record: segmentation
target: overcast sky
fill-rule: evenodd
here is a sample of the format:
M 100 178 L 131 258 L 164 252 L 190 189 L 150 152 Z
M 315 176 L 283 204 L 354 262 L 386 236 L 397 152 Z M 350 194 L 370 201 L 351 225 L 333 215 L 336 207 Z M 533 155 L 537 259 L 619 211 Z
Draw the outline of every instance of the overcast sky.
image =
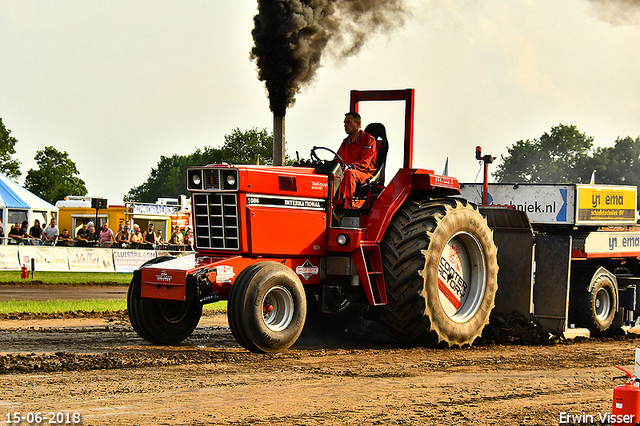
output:
M 129 189 L 144 182 L 161 155 L 190 154 L 197 148 L 222 145 L 225 135 L 235 129 L 266 128 L 271 133 L 273 121 L 264 87 L 249 56 L 256 3 L 249 0 L 192 0 L 182 1 L 0 0 L 0 118 L 18 141 L 16 158 L 22 163 L 21 184 L 28 170 L 35 167 L 35 152 L 49 145 L 70 153 L 91 196 L 107 197 L 110 204 L 119 204 Z M 373 35 L 357 56 L 341 60 L 326 58 L 313 83 L 303 89 L 286 115 L 287 155 L 308 157 L 311 145 L 337 147 L 345 135 L 342 123 L 352 89 L 416 89 L 414 166 L 442 172 L 448 156 L 450 174 L 465 182 L 473 182 L 480 167 L 474 159 L 475 145 L 482 145 L 484 153 L 500 157 L 516 140 L 537 138 L 559 123 L 576 125 L 580 131 L 595 137 L 596 146 L 612 146 L 618 136 L 640 137 L 640 14 L 635 0 L 608 1 L 605 8 L 594 0 L 406 0 L 409 15 L 404 25 L 389 33 Z M 403 106 L 399 102 L 361 105 L 364 122 L 381 121 L 387 126 L 391 146 L 389 178 L 401 164 Z

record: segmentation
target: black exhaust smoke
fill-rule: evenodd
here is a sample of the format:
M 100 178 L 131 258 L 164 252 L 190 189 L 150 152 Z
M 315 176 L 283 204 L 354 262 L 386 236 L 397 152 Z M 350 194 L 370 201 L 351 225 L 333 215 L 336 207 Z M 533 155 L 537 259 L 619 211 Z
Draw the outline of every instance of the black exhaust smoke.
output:
M 640 24 L 640 0 L 588 0 L 593 6 L 596 15 L 603 20 L 615 25 L 622 24 Z
M 258 13 L 254 18 L 255 26 L 252 33 L 255 44 L 251 51 L 251 59 L 255 61 L 258 68 L 258 78 L 265 82 L 271 110 L 276 117 L 284 117 L 287 108 L 294 104 L 296 95 L 304 85 L 312 81 L 317 70 L 321 65 L 322 56 L 326 49 L 337 58 L 344 58 L 358 53 L 369 36 L 377 32 L 390 30 L 403 24 L 405 13 L 401 0 L 258 0 Z

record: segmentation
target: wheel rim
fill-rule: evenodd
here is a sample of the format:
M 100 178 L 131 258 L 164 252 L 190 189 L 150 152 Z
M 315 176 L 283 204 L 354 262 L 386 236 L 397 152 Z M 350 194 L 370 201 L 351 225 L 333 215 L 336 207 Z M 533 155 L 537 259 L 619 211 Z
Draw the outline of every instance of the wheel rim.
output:
M 595 302 L 595 311 L 596 317 L 600 320 L 605 320 L 609 317 L 611 310 L 611 297 L 609 293 L 606 289 L 602 288 L 597 291 Z
M 273 331 L 281 331 L 287 328 L 293 319 L 294 313 L 294 300 L 289 290 L 281 286 L 274 286 L 268 290 L 263 299 L 263 320 L 266 327 Z
M 188 312 L 188 307 L 187 303 L 178 301 L 160 300 L 159 307 L 160 312 L 163 317 L 167 322 L 174 323 L 180 323 L 187 316 Z
M 485 291 L 486 281 L 486 267 L 484 253 L 480 243 L 472 234 L 461 232 L 454 235 L 447 243 L 441 255 L 438 272 L 439 301 L 448 318 L 456 322 L 464 322 L 471 318 L 478 309 L 482 301 L 482 297 Z

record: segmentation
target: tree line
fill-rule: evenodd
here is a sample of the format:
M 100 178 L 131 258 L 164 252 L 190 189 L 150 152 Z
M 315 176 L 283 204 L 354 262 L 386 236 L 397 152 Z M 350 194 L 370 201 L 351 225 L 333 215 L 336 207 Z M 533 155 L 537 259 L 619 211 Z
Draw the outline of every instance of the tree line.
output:
M 618 137 L 613 147 L 594 148 L 593 137 L 580 132 L 574 125 L 559 124 L 537 139 L 516 141 L 500 158 L 500 162 L 492 175 L 497 182 L 568 183 L 589 183 L 595 171 L 595 182 L 602 184 L 622 184 L 640 186 L 640 137 Z M 232 164 L 272 164 L 272 153 L 273 139 L 266 129 L 259 130 L 255 128 L 245 131 L 236 128 L 229 134 L 225 135 L 222 147 L 205 147 L 187 155 L 162 156 L 143 183 L 130 189 L 124 198 L 124 202 L 138 202 L 153 203 L 159 198 L 176 198 L 182 194 L 187 194 L 185 173 L 189 166 L 226 162 Z M 35 158 L 38 168 L 29 170 L 25 178 L 25 188 L 52 204 L 68 195 L 87 195 L 87 190 L 74 162 L 70 158 L 67 152 L 60 152 L 52 146 L 48 146 L 37 152 Z M 0 171 L 15 181 L 20 175 L 20 162 L 12 158 L 17 141 L 5 127 L 0 117 Z
M 61 152 L 52 146 L 47 146 L 42 150 L 37 151 L 35 158 L 38 168 L 29 170 L 26 175 L 24 187 L 36 195 L 52 204 L 68 195 L 86 195 L 87 191 L 84 181 L 77 176 L 79 173 L 75 164 L 69 157 L 67 152 Z M 21 175 L 20 168 L 20 162 L 10 157 L 16 153 L 15 146 L 18 141 L 5 126 L 0 117 L 0 172 L 15 181 Z
M 152 203 L 163 197 L 176 198 L 182 194 L 188 194 L 186 186 L 186 171 L 189 166 L 194 166 L 226 162 L 230 164 L 272 164 L 273 136 L 267 133 L 266 129 L 258 130 L 254 128 L 244 132 L 236 128 L 231 134 L 225 135 L 222 148 L 206 147 L 202 150 L 198 149 L 193 153 L 188 155 L 181 155 L 175 154 L 170 157 L 161 156 L 159 162 L 151 171 L 150 175 L 144 183 L 131 189 L 124 198 L 125 202 L 139 202 Z
M 151 169 L 151 173 L 145 182 L 140 185 L 130 189 L 124 198 L 124 202 L 138 202 L 153 203 L 159 198 L 176 198 L 182 194 L 187 194 L 186 183 L 186 171 L 189 166 L 228 162 L 232 164 L 272 164 L 272 154 L 273 138 L 265 129 L 259 130 L 254 128 L 247 131 L 241 131 L 237 128 L 224 137 L 225 141 L 221 148 L 207 147 L 188 155 L 175 154 L 170 157 L 161 156 L 157 165 Z M 62 152 L 51 146 L 47 146 L 42 150 L 37 151 L 35 158 L 38 168 L 29 170 L 25 178 L 24 187 L 36 195 L 52 204 L 69 195 L 86 196 L 87 192 L 85 183 L 79 176 L 79 171 L 67 152 Z M 15 146 L 18 141 L 5 126 L 0 117 L 0 172 L 16 182 L 21 175 L 19 162 L 11 157 L 16 153 Z
M 580 132 L 574 125 L 560 124 L 551 128 L 550 132 L 546 132 L 538 139 L 516 141 L 508 150 L 508 154 L 500 157 L 501 161 L 492 175 L 498 182 L 567 183 L 589 183 L 594 175 L 596 184 L 620 184 L 640 186 L 640 136 L 634 139 L 630 136 L 617 138 L 613 147 L 602 147 L 594 148 L 592 137 Z

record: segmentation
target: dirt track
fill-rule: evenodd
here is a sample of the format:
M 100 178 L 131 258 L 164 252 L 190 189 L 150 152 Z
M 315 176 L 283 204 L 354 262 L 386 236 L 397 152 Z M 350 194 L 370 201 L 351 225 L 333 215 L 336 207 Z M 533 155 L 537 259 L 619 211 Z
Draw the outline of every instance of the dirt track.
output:
M 280 355 L 255 355 L 238 347 L 229 330 L 224 315 L 212 314 L 204 317 L 193 336 L 182 345 L 173 347 L 151 346 L 136 336 L 122 313 L 104 318 L 87 315 L 83 318 L 1 320 L 0 325 L 0 423 L 7 420 L 7 413 L 52 412 L 79 412 L 82 416 L 82 424 L 102 425 L 107 424 L 281 424 L 290 425 L 343 424 L 542 425 L 557 424 L 566 419 L 565 414 L 593 416 L 594 424 L 601 424 L 598 417 L 610 412 L 613 387 L 624 380 L 612 381 L 612 377 L 619 375 L 614 365 L 632 366 L 637 339 L 626 337 L 560 343 L 548 346 L 491 345 L 459 349 L 402 349 L 387 339 L 366 340 L 348 335 L 346 339 L 316 340 L 308 334 L 292 349 Z

